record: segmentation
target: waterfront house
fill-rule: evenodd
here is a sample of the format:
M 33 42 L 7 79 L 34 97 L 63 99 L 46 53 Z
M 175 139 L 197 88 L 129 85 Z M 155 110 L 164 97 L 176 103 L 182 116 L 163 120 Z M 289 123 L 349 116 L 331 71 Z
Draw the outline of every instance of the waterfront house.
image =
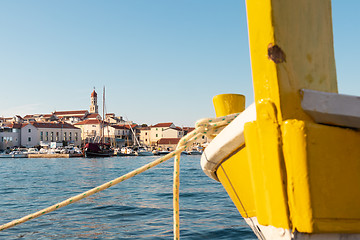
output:
M 160 140 L 162 138 L 181 138 L 183 135 L 182 129 L 178 127 L 177 127 L 171 122 L 167 122 L 169 123 L 159 123 L 150 127 L 150 145 L 157 145 L 159 139 Z
M 149 127 L 139 127 L 138 130 L 140 132 L 139 135 L 139 141 L 141 145 L 145 146 L 149 146 L 151 145 L 150 140 L 150 136 L 151 128 Z
M 85 120 L 74 124 L 75 126 L 81 129 L 81 137 L 84 143 L 85 142 L 100 142 L 100 140 L 102 132 L 102 121 L 98 119 L 87 119 Z
M 171 151 L 175 150 L 180 139 L 181 138 L 162 138 L 157 141 L 157 149 L 160 150 L 167 151 Z
M 105 140 L 106 142 L 111 143 L 112 146 L 116 147 L 131 146 L 135 144 L 136 144 L 136 142 L 133 136 L 134 135 L 131 129 L 132 128 L 135 133 L 137 126 L 136 124 L 131 124 L 131 127 L 127 124 L 120 124 L 118 125 L 105 125 L 104 134 Z
M 21 138 L 20 140 L 21 134 L 21 128 L 22 124 L 20 123 L 7 123 L 0 127 L 0 150 L 4 150 L 8 148 L 19 147 L 21 146 Z
M 40 145 L 45 146 L 50 146 L 50 142 L 61 142 L 65 144 L 65 145 L 72 144 L 76 146 L 81 146 L 81 129 L 78 128 L 70 124 L 66 123 L 44 122 L 29 122 L 31 123 L 26 123 L 22 125 L 21 131 L 20 136 L 21 134 L 21 146 L 32 147 Z

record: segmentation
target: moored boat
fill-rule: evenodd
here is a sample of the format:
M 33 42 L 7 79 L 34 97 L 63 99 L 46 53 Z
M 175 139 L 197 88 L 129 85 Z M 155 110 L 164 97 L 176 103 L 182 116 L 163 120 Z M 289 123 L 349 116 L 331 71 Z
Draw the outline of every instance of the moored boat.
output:
M 114 155 L 114 151 L 111 148 L 109 144 L 101 143 L 87 143 L 84 148 L 83 152 L 84 156 L 88 158 L 95 157 L 110 157 Z
M 28 156 L 29 155 L 25 152 L 19 151 L 14 150 L 16 151 L 13 151 L 8 154 L 0 154 L 0 158 L 27 158 Z
M 152 156 L 155 154 L 151 151 L 149 151 L 144 147 L 140 147 L 136 150 L 136 154 L 139 156 Z
M 119 156 L 136 156 L 135 152 L 132 148 L 128 147 L 122 147 L 119 152 L 118 150 L 116 155 Z

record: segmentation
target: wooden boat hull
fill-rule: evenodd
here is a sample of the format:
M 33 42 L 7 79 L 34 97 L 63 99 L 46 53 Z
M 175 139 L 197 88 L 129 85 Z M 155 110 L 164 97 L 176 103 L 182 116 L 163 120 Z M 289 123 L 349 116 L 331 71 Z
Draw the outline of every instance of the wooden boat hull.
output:
M 256 114 L 256 118 L 242 123 L 227 131 L 232 123 L 222 131 L 230 133 L 242 129 L 230 144 L 235 144 L 230 149 L 228 144 L 217 140 L 221 133 L 210 143 L 203 154 L 205 165 L 210 167 L 204 170 L 207 175 L 221 182 L 241 214 L 260 239 L 360 239 L 360 209 L 359 205 L 360 193 L 360 131 L 356 129 L 359 123 L 358 116 L 339 114 L 332 115 L 326 110 L 321 115 L 321 121 L 317 121 L 301 104 L 309 90 L 338 95 L 332 34 L 331 2 L 327 0 L 321 1 L 304 0 L 300 1 L 266 0 L 262 1 L 247 0 L 247 9 L 251 60 Z M 243 111 L 237 108 L 236 104 L 223 97 L 219 100 L 220 111 L 216 108 L 217 117 Z M 328 102 L 322 100 L 315 104 L 321 107 Z M 213 145 L 217 145 L 218 151 L 209 152 Z M 359 109 L 358 104 L 350 104 L 352 108 Z M 241 113 L 237 118 L 246 118 Z M 319 112 L 318 108 L 309 110 Z M 355 120 L 356 124 L 347 125 Z
M 104 157 L 109 157 L 114 156 L 114 153 L 112 152 L 93 152 L 85 151 L 84 154 L 85 157 L 88 158 Z

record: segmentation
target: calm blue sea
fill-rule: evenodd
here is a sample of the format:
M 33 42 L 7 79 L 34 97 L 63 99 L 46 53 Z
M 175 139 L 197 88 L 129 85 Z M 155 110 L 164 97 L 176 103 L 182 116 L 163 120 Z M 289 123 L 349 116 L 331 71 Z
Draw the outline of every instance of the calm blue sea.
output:
M 119 184 L 111 188 L 63 208 L 7 230 L 0 232 L 0 239 L 173 239 L 172 190 L 173 158 L 171 160 Z M 155 157 L 120 157 L 87 159 L 83 158 L 59 159 L 0 159 L 0 224 L 6 223 L 49 206 L 120 176 L 155 159 Z M 257 239 L 240 215 L 220 183 L 210 179 L 202 171 L 200 165 L 200 156 L 182 156 L 181 160 L 180 191 L 180 213 L 181 239 Z

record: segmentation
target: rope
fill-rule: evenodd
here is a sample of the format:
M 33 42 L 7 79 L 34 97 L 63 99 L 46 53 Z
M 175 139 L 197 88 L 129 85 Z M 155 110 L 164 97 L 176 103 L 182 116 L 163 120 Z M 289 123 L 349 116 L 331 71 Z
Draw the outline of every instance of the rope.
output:
M 210 138 L 212 138 L 234 119 L 235 119 L 238 113 L 222 117 L 214 118 L 208 118 L 197 121 L 195 130 L 189 133 L 180 140 L 175 151 L 172 152 L 124 175 L 84 192 L 53 205 L 49 207 L 2 225 L 0 225 L 0 231 L 7 229 L 26 222 L 33 219 L 81 200 L 98 192 L 102 191 L 152 168 L 174 157 L 174 171 L 173 194 L 174 230 L 174 239 L 177 240 L 180 238 L 179 202 L 180 168 L 179 161 L 180 163 L 180 154 L 201 136 L 205 135 Z

